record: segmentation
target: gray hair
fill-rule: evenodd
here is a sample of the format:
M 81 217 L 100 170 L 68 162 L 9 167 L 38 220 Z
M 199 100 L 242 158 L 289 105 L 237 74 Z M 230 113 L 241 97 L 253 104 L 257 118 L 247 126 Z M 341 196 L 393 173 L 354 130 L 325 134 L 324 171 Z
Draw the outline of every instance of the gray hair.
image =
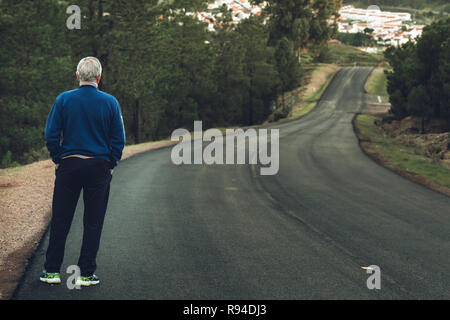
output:
M 77 67 L 77 71 L 80 78 L 80 81 L 88 81 L 90 82 L 95 81 L 102 72 L 102 67 L 100 62 L 97 58 L 93 57 L 86 57 L 82 59 L 81 59 Z

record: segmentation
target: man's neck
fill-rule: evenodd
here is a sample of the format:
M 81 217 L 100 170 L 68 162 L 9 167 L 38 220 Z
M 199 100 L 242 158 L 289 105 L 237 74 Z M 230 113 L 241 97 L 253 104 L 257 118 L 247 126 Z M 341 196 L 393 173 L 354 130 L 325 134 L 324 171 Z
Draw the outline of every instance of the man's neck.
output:
M 97 88 L 98 88 L 98 83 L 94 81 L 95 82 L 85 81 L 80 81 L 80 86 L 87 85 L 93 86 Z

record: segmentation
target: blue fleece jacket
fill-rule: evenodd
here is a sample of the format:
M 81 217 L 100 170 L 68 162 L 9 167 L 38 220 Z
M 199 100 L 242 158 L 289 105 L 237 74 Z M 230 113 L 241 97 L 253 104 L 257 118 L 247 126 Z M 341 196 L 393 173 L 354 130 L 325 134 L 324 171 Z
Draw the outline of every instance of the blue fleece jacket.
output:
M 51 110 L 47 120 L 45 134 L 46 144 L 52 159 L 55 163 L 59 163 L 61 158 L 65 156 L 77 154 L 104 159 L 110 161 L 110 167 L 114 168 L 121 158 L 123 149 L 125 144 L 125 133 L 121 111 L 118 101 L 112 96 L 99 90 L 95 87 L 90 85 L 82 85 L 77 89 L 65 92 L 58 96 Z

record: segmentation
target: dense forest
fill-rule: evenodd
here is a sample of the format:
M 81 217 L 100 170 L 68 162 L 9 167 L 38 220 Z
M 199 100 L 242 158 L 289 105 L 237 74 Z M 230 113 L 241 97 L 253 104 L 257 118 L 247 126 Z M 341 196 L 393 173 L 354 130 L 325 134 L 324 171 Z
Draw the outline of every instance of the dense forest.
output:
M 420 117 L 424 120 L 435 117 L 447 120 L 448 127 L 450 127 L 450 18 L 446 18 L 425 27 L 422 37 L 416 43 L 410 42 L 398 48 L 391 47 L 386 51 L 385 55 L 393 70 L 388 73 L 388 90 L 392 104 L 391 111 L 396 117 L 401 118 L 411 115 Z
M 85 56 L 97 56 L 103 64 L 103 74 L 99 89 L 114 95 L 121 104 L 127 136 L 127 142 L 133 144 L 167 137 L 175 129 L 181 127 L 191 129 L 195 119 L 203 120 L 203 128 L 233 125 L 249 125 L 263 122 L 272 111 L 281 94 L 298 86 L 302 75 L 302 68 L 297 57 L 299 50 L 307 47 L 313 49 L 322 45 L 335 33 L 335 25 L 328 25 L 329 18 L 334 19 L 341 5 L 341 0 L 270 1 L 264 15 L 254 16 L 237 25 L 232 25 L 230 13 L 224 6 L 217 21 L 217 32 L 207 32 L 207 25 L 187 13 L 205 11 L 207 2 L 199 0 L 154 1 L 134 0 L 126 1 L 80 0 L 76 3 L 81 9 L 81 29 L 67 29 L 66 24 L 69 14 L 65 11 L 71 2 L 52 0 L 30 1 L 0 0 L 0 33 L 2 41 L 0 53 L 0 159 L 2 167 L 26 163 L 47 157 L 43 138 L 45 122 L 54 100 L 60 93 L 77 87 L 75 72 L 78 61 Z

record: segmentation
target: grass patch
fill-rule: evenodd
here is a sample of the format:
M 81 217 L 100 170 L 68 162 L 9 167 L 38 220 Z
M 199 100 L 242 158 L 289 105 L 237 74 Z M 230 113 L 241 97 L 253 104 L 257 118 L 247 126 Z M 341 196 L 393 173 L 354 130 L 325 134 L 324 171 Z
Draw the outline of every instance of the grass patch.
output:
M 315 107 L 316 103 L 317 102 L 312 102 L 308 103 L 303 103 L 301 107 L 296 109 L 292 111 L 290 118 L 294 119 L 302 116 L 308 113 Z
M 382 128 L 378 127 L 375 122 L 379 117 L 368 115 L 359 115 L 356 120 L 357 126 L 363 138 L 363 140 L 367 138 L 370 142 L 371 146 L 380 154 L 383 159 L 383 164 L 395 171 L 405 171 L 416 174 L 442 186 L 450 188 L 450 171 L 439 164 L 437 160 L 431 159 L 415 153 L 415 147 L 406 146 L 399 141 L 387 135 Z
M 376 72 L 374 71 L 369 78 L 365 86 L 366 91 L 370 93 L 371 94 L 384 97 L 388 97 L 389 95 L 387 91 L 387 77 L 385 73 L 383 72 Z
M 327 62 L 346 66 L 352 66 L 356 64 L 358 66 L 378 66 L 384 62 L 384 56 L 381 54 L 376 54 L 364 52 L 352 46 L 343 44 L 341 45 L 334 45 L 329 47 L 329 51 L 327 55 Z

